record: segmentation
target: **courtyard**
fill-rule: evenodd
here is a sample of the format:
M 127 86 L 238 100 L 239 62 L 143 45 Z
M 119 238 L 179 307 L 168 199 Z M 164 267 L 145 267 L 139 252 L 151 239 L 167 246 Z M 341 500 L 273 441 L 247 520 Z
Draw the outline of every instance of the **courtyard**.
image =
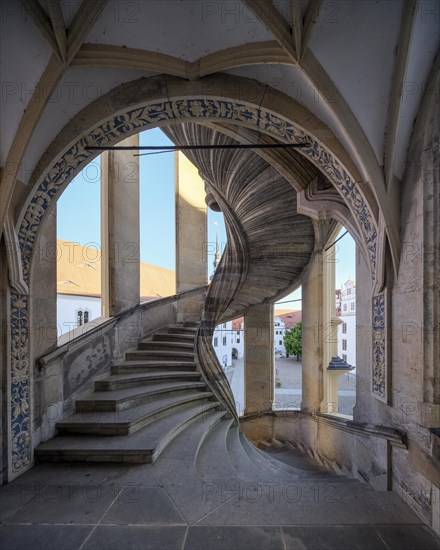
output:
M 300 409 L 302 394 L 302 362 L 295 357 L 275 358 L 276 375 L 275 380 L 275 409 Z M 356 375 L 353 371 L 339 376 L 338 387 L 338 413 L 351 416 L 356 400 Z M 244 404 L 244 380 L 243 359 L 235 359 L 232 366 L 226 371 L 229 382 L 231 385 L 239 414 L 243 414 Z M 337 412 L 333 409 L 327 412 L 331 413 Z

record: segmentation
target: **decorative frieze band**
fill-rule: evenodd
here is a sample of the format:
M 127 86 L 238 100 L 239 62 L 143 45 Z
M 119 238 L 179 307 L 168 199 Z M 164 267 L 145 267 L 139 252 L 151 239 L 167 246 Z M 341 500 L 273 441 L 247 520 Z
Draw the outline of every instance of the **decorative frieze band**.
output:
M 11 475 L 15 475 L 30 464 L 32 460 L 31 435 L 30 400 L 31 374 L 29 356 L 29 296 L 13 292 L 11 294 L 11 330 L 10 334 L 11 350 L 11 361 L 12 365 L 9 392 L 10 411 L 9 430 L 11 437 Z
M 68 179 L 77 174 L 92 156 L 91 152 L 85 150 L 86 146 L 99 146 L 112 145 L 134 131 L 170 122 L 204 119 L 209 120 L 223 120 L 245 124 L 276 137 L 282 141 L 289 143 L 307 142 L 311 146 L 297 150 L 323 171 L 344 199 L 363 235 L 370 262 L 372 277 L 375 278 L 377 250 L 377 227 L 372 213 L 355 180 L 348 171 L 332 153 L 312 136 L 286 119 L 260 107 L 234 101 L 200 98 L 195 99 L 179 99 L 146 105 L 119 115 L 92 130 L 88 134 L 81 138 L 53 164 L 43 178 L 29 203 L 20 225 L 18 235 L 23 257 L 23 275 L 28 281 L 29 273 L 29 266 L 38 227 L 50 203 L 58 198 L 57 194 Z
M 372 394 L 378 399 L 386 403 L 388 400 L 387 367 L 387 313 L 386 292 L 373 296 L 372 301 Z

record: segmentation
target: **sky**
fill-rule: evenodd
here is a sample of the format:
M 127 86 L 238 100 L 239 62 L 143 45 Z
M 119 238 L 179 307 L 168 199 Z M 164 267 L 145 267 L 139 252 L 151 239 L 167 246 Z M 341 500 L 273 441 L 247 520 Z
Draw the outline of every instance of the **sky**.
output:
M 60 198 L 57 203 L 57 237 L 63 239 L 83 244 L 94 243 L 100 246 L 101 241 L 100 230 L 100 163 L 98 157 L 88 165 L 81 172 L 68 186 Z
M 167 153 L 140 157 L 140 256 L 143 261 L 171 269 L 175 269 L 175 251 L 174 246 L 175 232 L 174 185 L 174 153 Z M 59 238 L 84 244 L 91 243 L 101 244 L 100 227 L 100 163 L 98 157 L 84 169 L 70 184 L 57 203 L 57 234 Z M 215 243 L 216 231 L 218 226 L 220 245 L 224 247 L 226 236 L 222 214 L 208 210 L 208 244 Z M 159 128 L 140 133 L 140 145 L 174 145 Z M 214 259 L 209 252 L 215 248 L 210 245 L 208 249 L 209 273 Z
M 140 156 L 140 256 L 142 261 L 175 270 L 175 248 L 174 169 L 174 153 Z M 88 165 L 73 181 L 64 192 L 57 204 L 57 237 L 71 241 L 99 246 L 101 242 L 100 229 L 100 163 L 98 157 Z M 347 233 L 334 247 L 335 252 L 334 259 L 336 263 L 336 288 L 340 288 L 349 277 L 355 280 L 355 246 L 352 237 Z M 226 241 L 226 233 L 222 214 L 208 210 L 208 274 L 212 274 L 212 266 L 216 231 L 218 228 L 219 242 L 223 251 Z M 173 145 L 159 128 L 140 133 L 140 145 Z M 301 301 L 289 302 L 301 298 L 301 290 L 299 289 L 279 302 L 287 302 L 276 306 L 285 309 L 301 309 Z M 338 236 L 346 232 L 343 227 Z
M 335 285 L 336 289 L 340 289 L 349 278 L 356 281 L 356 276 L 355 267 L 356 263 L 355 256 L 355 242 L 348 232 L 333 247 L 334 253 L 328 258 L 335 262 Z M 283 298 L 275 304 L 277 309 L 287 309 L 298 310 L 302 309 L 301 294 L 301 287 L 294 292 Z M 346 230 L 343 226 L 335 239 L 335 241 L 345 233 Z

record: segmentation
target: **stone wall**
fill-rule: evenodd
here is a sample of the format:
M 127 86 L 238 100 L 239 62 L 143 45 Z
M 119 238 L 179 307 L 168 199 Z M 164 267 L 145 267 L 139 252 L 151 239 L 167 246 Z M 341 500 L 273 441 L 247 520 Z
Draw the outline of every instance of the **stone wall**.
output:
M 4 469 L 7 468 L 7 460 L 5 455 L 7 451 L 5 434 L 7 433 L 7 415 L 5 393 L 7 378 L 6 366 L 7 362 L 6 351 L 8 347 L 7 339 L 9 330 L 2 330 L 0 336 L 0 424 L 1 428 L 0 439 L 0 485 L 3 484 L 5 474 Z M 0 272 L 0 317 L 2 329 L 8 322 L 7 306 L 8 302 L 7 289 L 7 270 L 5 269 Z M 3 243 L 0 246 L 0 265 L 6 265 L 6 251 Z
M 395 272 L 388 256 L 386 263 L 386 285 L 388 301 L 389 336 L 387 340 L 389 394 L 382 402 L 372 394 L 372 288 L 369 270 L 361 254 L 357 253 L 357 399 L 353 421 L 329 417 L 304 408 L 302 412 L 288 412 L 243 419 L 243 429 L 252 440 L 279 438 L 290 441 L 336 471 L 369 482 L 376 490 L 395 490 L 436 532 L 440 534 L 440 462 L 438 437 L 428 429 L 440 427 L 440 300 L 440 190 L 439 143 L 440 109 L 438 92 L 440 80 L 439 59 L 437 59 L 414 127 L 407 158 L 406 170 L 401 183 L 401 256 Z M 307 403 L 318 389 L 316 380 L 310 392 L 307 384 L 303 386 L 303 402 Z
M 30 282 L 30 295 L 32 316 L 30 326 L 32 358 L 31 364 L 35 364 L 35 359 L 47 353 L 57 345 L 56 309 L 57 271 L 56 267 L 57 259 L 56 232 L 56 209 L 54 208 L 46 218 L 39 238 L 33 263 L 32 274 Z M 46 411 L 46 401 L 51 405 L 54 398 L 51 390 L 56 382 L 53 371 L 49 370 L 43 377 L 35 367 L 32 372 L 33 388 L 31 395 L 31 409 L 32 429 L 37 445 L 41 438 L 41 431 L 45 432 L 44 419 L 47 414 L 53 414 L 50 410 Z
M 135 348 L 140 337 L 146 337 L 176 321 L 178 309 L 178 300 L 173 296 L 138 306 L 126 312 L 109 319 L 100 318 L 78 328 L 84 333 L 68 341 L 69 335 L 62 336 L 66 342 L 36 361 L 34 377 L 36 399 L 35 417 L 34 446 L 54 436 L 56 422 L 68 414 L 72 413 L 75 400 L 87 394 L 93 390 L 95 379 L 109 375 L 113 361 L 122 358 L 127 350 Z M 179 301 L 196 302 L 202 301 L 199 294 L 204 294 L 204 290 L 194 291 L 186 296 L 179 297 Z
M 440 283 L 439 224 L 440 220 L 439 141 L 439 124 L 440 114 L 438 90 L 440 78 L 438 61 L 431 76 L 413 132 L 408 153 L 405 173 L 402 183 L 401 235 L 402 249 L 399 268 L 392 294 L 392 316 L 394 320 L 392 330 L 392 401 L 390 410 L 385 411 L 387 421 L 394 425 L 398 424 L 407 432 L 409 441 L 408 450 L 393 450 L 392 461 L 393 472 L 392 477 L 393 488 L 400 492 L 421 515 L 434 522 L 435 512 L 438 507 L 438 488 L 440 484 L 440 461 L 433 454 L 434 436 L 428 428 L 440 426 L 439 359 L 439 291 Z M 372 412 L 376 418 L 384 414 L 376 407 Z

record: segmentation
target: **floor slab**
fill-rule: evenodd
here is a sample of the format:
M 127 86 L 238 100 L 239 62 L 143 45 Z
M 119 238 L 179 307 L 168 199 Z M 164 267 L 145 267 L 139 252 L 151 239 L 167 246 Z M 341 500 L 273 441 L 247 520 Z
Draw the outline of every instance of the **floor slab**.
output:
M 283 527 L 283 534 L 285 545 L 285 550 L 383 550 L 388 550 L 376 532 L 374 526 L 350 525 L 334 525 L 332 526 L 311 526 Z
M 331 492 L 323 491 L 320 498 L 314 483 L 292 483 L 276 485 L 269 483 L 259 485 L 248 483 L 238 487 L 234 496 L 200 520 L 200 524 L 209 525 L 284 525 L 293 526 L 297 525 L 378 524 L 422 524 L 422 520 L 394 493 L 376 493 L 370 487 L 338 484 Z
M 78 550 L 92 530 L 92 526 L 76 525 L 23 525 L 18 528 L 14 525 L 2 525 L 0 528 L 0 549 L 3 550 L 72 550 Z
M 116 500 L 111 506 L 104 516 L 101 522 L 103 524 L 126 525 L 160 525 L 164 526 L 173 525 L 186 525 L 186 522 L 173 503 L 163 488 L 155 487 L 140 487 L 136 485 L 122 489 Z
M 181 550 L 186 532 L 186 527 L 175 527 L 167 526 L 167 528 L 138 526 L 105 526 L 101 525 L 97 527 L 80 550 Z
M 284 550 L 284 546 L 283 542 L 281 529 L 273 527 L 233 527 L 227 526 L 209 527 L 193 526 L 188 528 L 188 534 L 185 543 L 184 550 L 226 550 L 242 550 L 246 549 L 253 550 Z
M 15 524 L 88 524 L 93 525 L 97 524 L 121 491 L 117 485 L 47 485 L 35 496 L 11 517 L 8 519 L 8 523 Z
M 389 549 L 408 550 L 420 549 L 427 550 L 440 550 L 440 538 L 436 537 L 430 529 L 426 526 L 408 525 L 389 525 L 385 526 L 376 526 L 376 531 Z
M 198 475 L 191 461 L 160 458 L 154 465 L 129 466 L 125 465 L 61 464 L 35 467 L 17 480 L 0 488 L 0 550 L 53 550 L 102 550 L 195 549 L 286 550 L 440 550 L 438 542 L 432 532 L 408 506 L 394 493 L 378 493 L 366 485 L 347 480 L 331 481 L 272 482 L 270 475 L 264 483 L 225 478 L 205 480 Z

